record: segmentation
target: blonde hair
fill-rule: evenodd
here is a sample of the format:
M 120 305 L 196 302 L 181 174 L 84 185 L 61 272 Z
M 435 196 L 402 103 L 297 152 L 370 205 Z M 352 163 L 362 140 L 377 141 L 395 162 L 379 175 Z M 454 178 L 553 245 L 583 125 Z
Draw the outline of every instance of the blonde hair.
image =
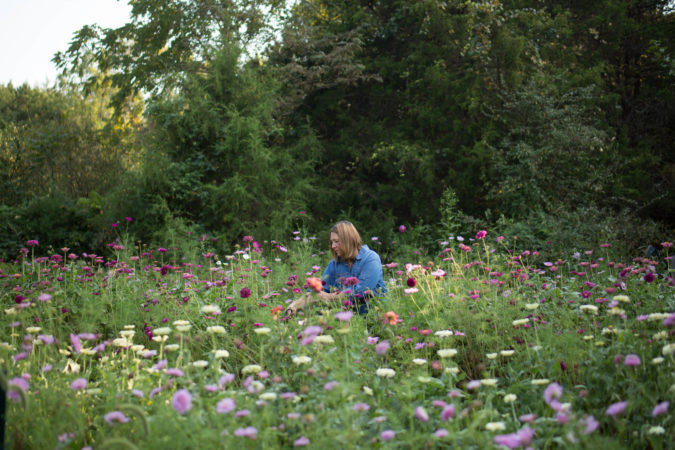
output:
M 338 235 L 341 253 L 346 261 L 354 261 L 363 244 L 360 235 L 352 223 L 348 221 L 340 221 L 331 228 L 330 232 Z M 331 253 L 334 260 L 339 260 L 340 258 L 331 246 Z

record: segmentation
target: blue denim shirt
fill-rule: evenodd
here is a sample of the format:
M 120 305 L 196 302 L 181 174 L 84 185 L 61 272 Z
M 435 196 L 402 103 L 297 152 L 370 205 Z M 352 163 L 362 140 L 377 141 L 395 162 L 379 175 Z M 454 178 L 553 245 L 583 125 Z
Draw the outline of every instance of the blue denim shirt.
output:
M 331 260 L 324 272 L 322 277 L 325 281 L 324 292 L 351 290 L 350 299 L 367 297 L 368 295 L 379 296 L 383 295 L 387 292 L 383 277 L 383 271 L 380 257 L 376 252 L 370 249 L 367 245 L 363 245 L 351 267 L 346 262 L 342 261 Z M 358 279 L 360 283 L 350 286 L 343 284 L 344 279 L 349 277 L 354 277 Z

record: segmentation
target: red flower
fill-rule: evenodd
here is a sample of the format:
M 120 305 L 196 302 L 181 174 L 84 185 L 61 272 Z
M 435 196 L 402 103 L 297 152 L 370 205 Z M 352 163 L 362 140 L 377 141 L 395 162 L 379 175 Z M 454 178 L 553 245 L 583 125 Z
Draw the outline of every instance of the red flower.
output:
M 410 287 L 415 287 L 417 283 L 415 279 L 413 278 L 408 278 L 407 281 L 407 285 Z

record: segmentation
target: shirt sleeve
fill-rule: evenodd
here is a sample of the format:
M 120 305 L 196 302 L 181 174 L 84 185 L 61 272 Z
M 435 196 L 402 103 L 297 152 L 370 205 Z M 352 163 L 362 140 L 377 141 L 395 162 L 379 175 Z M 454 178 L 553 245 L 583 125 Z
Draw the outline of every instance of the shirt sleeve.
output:
M 375 295 L 379 294 L 378 289 L 381 289 L 383 284 L 383 271 L 380 256 L 375 252 L 371 252 L 364 258 L 359 275 L 358 274 L 359 283 L 352 287 L 353 294 L 356 296 L 363 296 L 368 293 Z

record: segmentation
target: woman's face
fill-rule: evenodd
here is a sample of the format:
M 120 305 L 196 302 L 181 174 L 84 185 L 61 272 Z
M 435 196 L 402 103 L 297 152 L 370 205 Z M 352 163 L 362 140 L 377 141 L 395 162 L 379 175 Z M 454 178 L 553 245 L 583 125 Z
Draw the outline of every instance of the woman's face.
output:
M 331 231 L 330 236 L 330 242 L 331 248 L 339 257 L 343 257 L 342 256 L 340 252 L 340 241 L 337 233 Z

